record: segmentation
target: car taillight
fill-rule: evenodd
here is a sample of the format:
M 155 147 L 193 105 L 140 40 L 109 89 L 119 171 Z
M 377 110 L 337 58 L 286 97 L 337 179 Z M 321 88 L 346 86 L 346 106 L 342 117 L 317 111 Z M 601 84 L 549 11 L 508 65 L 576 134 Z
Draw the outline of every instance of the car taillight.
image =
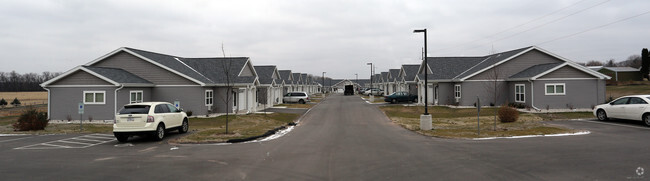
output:
M 146 122 L 150 123 L 154 122 L 154 117 L 153 116 L 149 116 L 148 115 L 147 120 Z

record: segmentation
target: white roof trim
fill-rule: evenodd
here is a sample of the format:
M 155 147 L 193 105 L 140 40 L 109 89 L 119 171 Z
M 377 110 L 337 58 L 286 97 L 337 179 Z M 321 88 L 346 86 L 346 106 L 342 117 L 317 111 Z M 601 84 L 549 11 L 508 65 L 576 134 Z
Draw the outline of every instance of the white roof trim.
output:
M 170 68 L 154 61 L 129 50 L 124 47 L 121 47 L 114 51 L 110 52 L 110 53 L 96 59 L 84 65 L 89 66 L 91 66 L 96 63 L 105 59 L 106 58 L 111 56 L 121 51 L 123 51 L 146 61 L 160 67 L 164 69 L 180 76 L 196 83 L 202 86 L 205 86 L 205 83 L 202 82 L 188 76 Z
M 105 81 L 111 84 L 113 84 L 113 86 L 117 86 L 121 85 L 121 84 L 114 81 L 83 67 L 84 66 L 78 66 L 60 75 L 41 84 L 40 85 L 41 87 L 45 87 L 50 85 L 49 84 L 53 83 L 78 71 L 81 70 L 92 75 Z M 102 86 L 106 86 L 108 85 L 104 85 Z

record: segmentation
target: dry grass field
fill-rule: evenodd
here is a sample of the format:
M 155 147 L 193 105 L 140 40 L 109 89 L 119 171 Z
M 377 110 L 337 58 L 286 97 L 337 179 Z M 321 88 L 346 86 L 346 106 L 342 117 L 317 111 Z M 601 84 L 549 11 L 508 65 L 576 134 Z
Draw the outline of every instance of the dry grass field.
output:
M 4 98 L 7 102 L 9 104 L 16 98 L 20 101 L 22 106 L 30 105 L 34 105 L 47 104 L 47 93 L 46 91 L 43 91 L 39 92 L 0 92 L 0 99 Z

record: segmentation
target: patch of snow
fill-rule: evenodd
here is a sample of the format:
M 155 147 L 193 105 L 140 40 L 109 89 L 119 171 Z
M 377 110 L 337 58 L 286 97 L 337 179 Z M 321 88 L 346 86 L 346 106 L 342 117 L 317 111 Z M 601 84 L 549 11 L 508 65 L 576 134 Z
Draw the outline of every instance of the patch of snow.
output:
M 582 132 L 570 133 L 558 134 L 540 135 L 529 135 L 521 136 L 503 137 L 493 137 L 479 138 L 475 138 L 471 140 L 483 140 L 502 139 L 516 139 L 523 138 L 542 137 L 551 137 L 566 136 L 583 135 L 590 134 L 590 132 L 588 131 L 584 131 Z
M 175 147 L 177 146 L 170 148 L 170 150 L 175 150 L 179 149 L 179 147 Z
M 288 107 L 286 106 L 275 106 L 271 108 L 278 108 L 283 109 Z

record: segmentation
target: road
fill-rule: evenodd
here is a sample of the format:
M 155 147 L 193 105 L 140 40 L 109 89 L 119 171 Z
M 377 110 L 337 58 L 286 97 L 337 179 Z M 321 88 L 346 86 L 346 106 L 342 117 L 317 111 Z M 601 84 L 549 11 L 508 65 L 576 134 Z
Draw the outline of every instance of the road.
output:
M 114 140 L 82 148 L 23 149 L 35 145 L 63 140 L 70 142 L 87 139 L 89 135 L 65 135 L 0 137 L 0 174 L 3 180 L 231 180 L 603 180 L 648 179 L 650 172 L 637 175 L 638 168 L 650 169 L 650 143 L 646 140 L 650 134 L 650 130 L 640 125 L 583 121 L 560 121 L 556 123 L 579 129 L 589 130 L 592 134 L 576 136 L 486 140 L 482 141 L 430 138 L 406 130 L 394 124 L 374 105 L 369 105 L 356 96 L 331 95 L 303 116 L 300 124 L 285 136 L 271 141 L 236 144 L 184 145 L 170 145 L 165 142 L 154 142 L 137 139 L 131 143 L 121 144 Z M 171 133 L 171 138 L 179 136 Z

